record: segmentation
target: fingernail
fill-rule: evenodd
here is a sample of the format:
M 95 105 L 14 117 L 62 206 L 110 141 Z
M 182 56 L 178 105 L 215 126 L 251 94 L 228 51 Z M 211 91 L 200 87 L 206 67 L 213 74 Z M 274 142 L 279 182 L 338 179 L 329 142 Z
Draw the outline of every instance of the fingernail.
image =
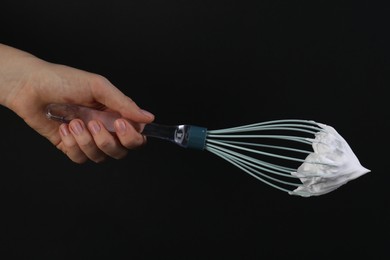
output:
M 68 130 L 68 126 L 66 124 L 62 124 L 60 127 L 60 131 L 63 136 L 68 136 L 69 132 Z
M 94 134 L 98 134 L 100 132 L 101 128 L 99 124 L 95 121 L 91 121 L 88 126 L 89 126 L 89 128 L 93 135 Z
M 144 115 L 150 118 L 153 118 L 155 116 L 153 114 L 148 111 L 144 110 L 145 109 L 140 109 L 140 112 Z
M 124 134 L 126 131 L 126 125 L 124 121 L 125 120 L 120 119 L 115 121 L 115 126 L 117 133 L 122 134 Z
M 71 128 L 76 135 L 80 135 L 83 131 L 83 127 L 79 121 L 74 121 L 76 122 L 72 122 L 70 125 Z

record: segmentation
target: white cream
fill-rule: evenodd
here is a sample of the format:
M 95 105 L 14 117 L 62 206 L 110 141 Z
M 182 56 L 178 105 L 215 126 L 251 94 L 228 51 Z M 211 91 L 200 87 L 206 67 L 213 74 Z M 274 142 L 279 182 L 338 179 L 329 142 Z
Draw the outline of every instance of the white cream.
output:
M 320 195 L 328 193 L 351 181 L 371 171 L 362 166 L 350 147 L 343 137 L 332 127 L 327 125 L 318 123 L 318 124 L 323 130 L 316 133 L 312 145 L 314 152 L 308 155 L 302 165 L 296 171 L 291 173 L 291 174 L 300 178 L 302 184 L 289 194 L 293 195 L 298 195 L 306 197 Z

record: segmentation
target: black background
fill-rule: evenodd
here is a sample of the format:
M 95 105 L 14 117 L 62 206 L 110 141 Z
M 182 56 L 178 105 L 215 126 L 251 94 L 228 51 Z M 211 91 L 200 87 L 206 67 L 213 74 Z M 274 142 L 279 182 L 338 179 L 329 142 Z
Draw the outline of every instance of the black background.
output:
M 75 164 L 6 108 L 1 109 L 1 163 L 0 188 L 1 242 L 0 253 L 10 259 L 218 259 L 325 259 L 354 258 L 389 259 L 390 205 L 388 161 L 389 103 L 385 89 L 389 84 L 389 9 L 373 1 L 260 1 L 181 1 L 177 0 L 149 1 L 27 1 L 3 0 L 0 9 L 0 42 L 25 50 L 47 61 L 64 64 L 103 75 L 141 106 L 156 115 L 156 122 L 167 124 L 189 123 L 215 129 L 275 119 L 297 118 L 311 119 L 331 125 L 347 140 L 363 165 L 372 171 L 331 193 L 319 197 L 303 198 L 288 195 L 265 185 L 226 162 L 206 152 L 190 151 L 159 140 L 150 140 L 144 148 L 131 151 L 125 160 L 110 160 L 103 164 Z

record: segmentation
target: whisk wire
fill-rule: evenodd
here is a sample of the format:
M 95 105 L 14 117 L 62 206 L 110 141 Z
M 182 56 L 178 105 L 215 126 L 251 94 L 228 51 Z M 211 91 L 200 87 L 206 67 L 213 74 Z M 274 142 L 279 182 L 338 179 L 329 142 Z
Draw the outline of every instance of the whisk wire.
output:
M 273 120 L 273 121 L 251 124 L 240 126 L 222 129 L 214 130 L 210 130 L 209 133 L 212 134 L 233 133 L 238 132 L 250 131 L 273 130 L 285 130 L 304 131 L 308 131 L 304 129 L 310 129 L 314 131 L 309 131 L 309 133 L 314 133 L 322 130 L 314 121 L 304 120 Z
M 280 180 L 281 179 L 274 178 L 268 175 L 249 167 L 247 162 L 243 163 L 238 160 L 238 159 L 218 150 L 214 150 L 213 148 L 209 148 L 209 151 L 229 162 L 253 177 L 257 179 L 270 186 L 283 191 L 286 192 L 291 192 L 291 190 L 282 187 L 271 182 L 265 179 L 269 179 L 279 183 L 281 183 L 292 186 L 299 186 L 299 184 L 297 184 Z
M 245 147 L 234 145 L 219 141 L 213 140 L 207 140 L 207 142 L 221 145 L 232 148 L 248 152 L 253 152 L 251 153 L 257 154 L 264 155 L 281 159 L 291 160 L 292 161 L 302 162 L 306 161 L 304 159 L 287 156 L 277 154 L 273 153 L 266 152 L 264 151 L 256 150 Z M 206 147 L 207 149 L 207 144 Z
M 293 120 L 276 120 L 235 127 L 230 128 L 207 131 L 206 143 L 205 149 L 229 162 L 250 175 L 263 182 L 273 187 L 286 192 L 291 192 L 288 186 L 298 187 L 301 183 L 298 177 L 291 174 L 297 170 L 296 164 L 301 164 L 305 162 L 306 156 L 313 152 L 312 146 L 313 142 L 313 136 L 324 129 L 319 127 L 317 123 L 313 121 L 291 119 Z M 292 143 L 302 143 L 301 147 L 296 147 L 289 145 Z M 265 158 L 274 158 L 274 162 L 267 161 Z M 285 163 L 279 163 L 280 159 Z M 293 132 L 298 133 L 294 136 Z
M 209 134 L 208 133 L 207 138 L 241 138 L 252 139 L 256 138 L 261 139 L 259 138 L 266 139 L 276 139 L 294 141 L 309 144 L 313 143 L 311 141 L 311 140 L 305 137 L 294 136 L 282 135 L 238 135 L 214 134 Z
M 296 178 L 296 177 L 289 174 L 295 170 L 295 169 L 278 165 L 267 162 L 250 157 L 237 152 L 210 144 L 207 149 L 212 152 L 219 152 L 229 156 L 231 158 L 240 158 L 240 161 L 243 162 L 247 163 L 256 168 L 262 170 L 281 176 L 291 178 Z
M 290 151 L 300 153 L 309 154 L 313 151 L 311 151 L 300 149 L 294 148 L 282 146 L 270 145 L 255 143 L 243 142 L 235 141 L 226 140 L 222 141 L 219 141 L 225 143 L 242 145 L 249 146 L 260 147 L 267 148 L 271 148 L 275 149 L 282 150 Z

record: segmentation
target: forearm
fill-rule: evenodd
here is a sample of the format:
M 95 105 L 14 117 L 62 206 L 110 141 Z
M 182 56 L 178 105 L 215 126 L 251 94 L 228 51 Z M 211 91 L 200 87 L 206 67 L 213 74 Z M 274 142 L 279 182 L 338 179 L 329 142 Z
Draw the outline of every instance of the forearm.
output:
M 20 90 L 25 83 L 28 77 L 29 67 L 31 67 L 34 60 L 39 60 L 39 59 L 28 53 L 6 45 L 0 43 L 0 105 L 10 108 L 13 107 L 11 103 L 14 98 Z

